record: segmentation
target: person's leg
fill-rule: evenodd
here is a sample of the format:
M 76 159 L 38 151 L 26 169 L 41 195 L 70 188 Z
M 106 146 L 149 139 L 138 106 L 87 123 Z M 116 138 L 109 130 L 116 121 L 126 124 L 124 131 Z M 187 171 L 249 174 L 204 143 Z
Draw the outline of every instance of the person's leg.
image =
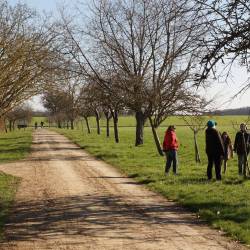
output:
M 238 154 L 238 171 L 239 175 L 242 175 L 243 174 L 242 170 L 244 169 L 242 169 L 243 161 L 243 155 L 242 154 Z
M 178 160 L 177 151 L 175 150 L 174 149 L 172 153 L 173 153 L 172 157 L 173 155 L 173 170 L 174 174 L 177 174 L 178 172 Z
M 168 173 L 170 169 L 171 165 L 173 158 L 172 160 L 172 155 L 170 150 L 169 149 L 166 153 L 166 155 L 167 161 L 166 159 L 165 173 Z
M 223 173 L 225 174 L 226 173 L 227 165 L 227 159 L 224 159 L 223 166 L 224 164 L 224 168 Z
M 212 173 L 213 161 L 213 157 L 211 155 L 207 155 L 208 159 L 207 174 L 208 180 L 212 179 Z
M 214 159 L 215 166 L 216 178 L 217 180 L 221 180 L 221 170 L 222 160 L 221 156 L 216 156 Z
M 247 159 L 245 155 L 243 155 L 243 162 L 242 166 L 243 164 L 243 169 L 242 170 L 243 176 L 245 176 L 246 178 L 247 174 L 246 172 L 247 168 Z

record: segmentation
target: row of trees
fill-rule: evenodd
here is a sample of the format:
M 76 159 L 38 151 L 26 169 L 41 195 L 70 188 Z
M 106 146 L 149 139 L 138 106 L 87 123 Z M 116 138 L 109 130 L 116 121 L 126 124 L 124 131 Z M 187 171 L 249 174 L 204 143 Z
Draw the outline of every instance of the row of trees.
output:
M 0 121 L 5 121 L 10 111 L 14 109 L 31 97 L 42 92 L 47 84 L 53 77 L 55 72 L 58 67 L 60 53 L 58 53 L 59 44 L 55 42 L 56 35 L 55 30 L 56 24 L 51 22 L 48 17 L 41 17 L 34 11 L 22 4 L 18 4 L 13 7 L 10 6 L 6 0 L 0 0 Z
M 17 104 L 37 93 L 44 93 L 43 101 L 45 106 L 57 122 L 59 127 L 64 120 L 69 121 L 73 129 L 75 119 L 80 116 L 84 118 L 88 125 L 88 116 L 96 115 L 98 133 L 100 133 L 99 121 L 101 112 L 105 115 L 107 122 L 107 136 L 109 136 L 109 123 L 113 118 L 115 141 L 119 143 L 118 122 L 118 115 L 120 111 L 129 110 L 135 114 L 136 124 L 135 146 L 143 144 L 143 130 L 145 122 L 148 118 L 150 123 L 158 151 L 162 154 L 161 147 L 157 134 L 157 128 L 167 117 L 176 114 L 201 114 L 207 106 L 208 101 L 200 95 L 198 89 L 209 77 L 212 73 L 216 74 L 215 70 L 220 60 L 230 63 L 240 56 L 240 63 L 248 67 L 249 33 L 249 1 L 245 0 L 234 1 L 202 0 L 154 0 L 105 0 L 93 1 L 87 19 L 84 15 L 79 4 L 76 14 L 77 19 L 67 14 L 66 10 L 61 7 L 59 20 L 51 22 L 47 18 L 40 18 L 25 6 L 19 4 L 13 8 L 9 7 L 6 1 L 0 0 L 2 7 L 0 32 L 5 32 L 0 37 L 1 41 L 0 66 L 4 71 L 0 73 L 0 107 L 0 116 L 3 116 Z
M 92 6 L 91 20 L 87 28 L 81 29 L 67 17 L 65 13 L 61 11 L 62 23 L 61 30 L 66 45 L 65 50 L 71 61 L 75 64 L 80 76 L 84 76 L 85 84 L 83 93 L 88 93 L 85 99 L 87 106 L 91 103 L 93 111 L 100 107 L 106 115 L 108 121 L 110 116 L 115 120 L 120 109 L 130 109 L 135 113 L 136 127 L 135 146 L 143 144 L 143 130 L 145 121 L 149 119 L 158 150 L 162 155 L 161 146 L 156 131 L 157 127 L 169 116 L 177 112 L 186 112 L 191 113 L 197 110 L 205 100 L 196 93 L 196 87 L 193 80 L 200 70 L 199 65 L 200 58 L 204 51 L 199 45 L 201 40 L 205 35 L 207 29 L 201 15 L 194 7 L 194 3 L 184 0 L 176 2 L 171 0 L 165 1 L 160 0 L 156 1 L 140 0 L 136 1 L 99 1 Z

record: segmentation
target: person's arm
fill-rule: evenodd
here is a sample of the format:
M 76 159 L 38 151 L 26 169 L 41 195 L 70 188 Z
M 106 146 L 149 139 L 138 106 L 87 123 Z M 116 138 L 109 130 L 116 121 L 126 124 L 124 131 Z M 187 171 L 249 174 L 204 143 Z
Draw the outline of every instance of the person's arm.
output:
M 226 154 L 225 153 L 224 145 L 220 134 L 217 130 L 218 144 L 219 142 L 220 154 L 222 155 Z
M 230 155 L 231 158 L 233 158 L 233 147 L 230 141 L 229 145 Z
M 246 145 L 247 155 L 249 153 L 250 149 L 250 135 L 248 132 L 247 134 L 248 136 L 246 141 Z
M 166 132 L 165 134 L 163 144 L 163 151 L 166 151 Z
M 234 145 L 233 149 L 236 153 L 237 150 L 238 140 L 238 132 L 235 137 Z

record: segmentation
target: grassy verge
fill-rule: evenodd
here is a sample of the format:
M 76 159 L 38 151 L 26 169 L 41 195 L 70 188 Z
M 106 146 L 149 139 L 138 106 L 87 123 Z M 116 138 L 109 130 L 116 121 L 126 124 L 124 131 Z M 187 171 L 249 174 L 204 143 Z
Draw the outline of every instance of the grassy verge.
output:
M 0 133 L 0 164 L 4 162 L 7 162 L 24 158 L 30 151 L 30 149 L 32 141 L 32 130 L 28 129 L 20 129 L 22 130 L 17 130 L 13 132 L 7 133 Z
M 9 212 L 9 208 L 10 208 L 13 202 L 14 198 L 17 188 L 19 179 L 13 176 L 0 172 L 0 241 L 3 237 L 3 227 Z
M 32 131 L 27 129 L 26 130 L 22 130 L 9 133 L 0 133 L 0 163 L 14 161 L 19 160 L 25 157 L 29 153 L 32 140 Z M 14 199 L 15 194 L 18 186 L 19 179 L 13 176 L 0 172 L 0 240 L 3 236 L 3 226 L 7 216 L 8 216 L 9 209 Z
M 135 177 L 137 181 L 146 185 L 152 190 L 162 194 L 168 198 L 176 201 L 201 217 L 214 227 L 222 229 L 234 238 L 250 245 L 250 181 L 245 181 L 237 175 L 237 156 L 229 162 L 227 174 L 223 176 L 222 182 L 207 182 L 206 177 L 206 156 L 204 152 L 204 133 L 199 134 L 199 145 L 201 153 L 202 164 L 197 165 L 194 161 L 193 148 L 193 136 L 189 129 L 184 127 L 178 127 L 177 132 L 181 145 L 179 152 L 179 157 L 180 167 L 178 177 L 171 174 L 167 178 L 163 175 L 165 161 L 163 157 L 158 156 L 153 141 L 149 127 L 145 129 L 145 144 L 140 147 L 134 147 L 134 128 L 120 128 L 120 138 L 121 142 L 118 144 L 114 143 L 113 137 L 107 139 L 104 132 L 98 136 L 93 132 L 89 135 L 81 130 L 55 130 L 65 135 L 89 152 L 99 158 L 118 167 L 129 176 Z M 230 126 L 222 129 L 228 131 L 233 140 L 235 131 Z M 164 133 L 164 129 L 160 127 L 159 132 L 160 138 L 163 138 Z

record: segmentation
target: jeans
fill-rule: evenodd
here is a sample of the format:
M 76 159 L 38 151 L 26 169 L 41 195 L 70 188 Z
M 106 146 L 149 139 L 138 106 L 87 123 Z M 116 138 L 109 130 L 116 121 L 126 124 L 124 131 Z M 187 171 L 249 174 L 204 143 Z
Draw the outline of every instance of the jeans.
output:
M 238 154 L 238 171 L 239 175 L 243 175 L 246 176 L 246 171 L 247 165 L 246 167 L 247 163 L 247 159 L 245 154 Z
M 219 155 L 207 155 L 208 159 L 207 174 L 207 176 L 209 180 L 212 179 L 212 172 L 213 164 L 215 165 L 215 169 L 216 177 L 217 180 L 221 180 L 221 173 L 222 157 Z
M 171 167 L 172 162 L 173 164 L 173 171 L 176 175 L 177 174 L 178 162 L 177 155 L 177 151 L 175 150 L 167 150 L 166 153 L 166 157 L 167 159 L 165 169 L 165 173 L 168 173 Z

